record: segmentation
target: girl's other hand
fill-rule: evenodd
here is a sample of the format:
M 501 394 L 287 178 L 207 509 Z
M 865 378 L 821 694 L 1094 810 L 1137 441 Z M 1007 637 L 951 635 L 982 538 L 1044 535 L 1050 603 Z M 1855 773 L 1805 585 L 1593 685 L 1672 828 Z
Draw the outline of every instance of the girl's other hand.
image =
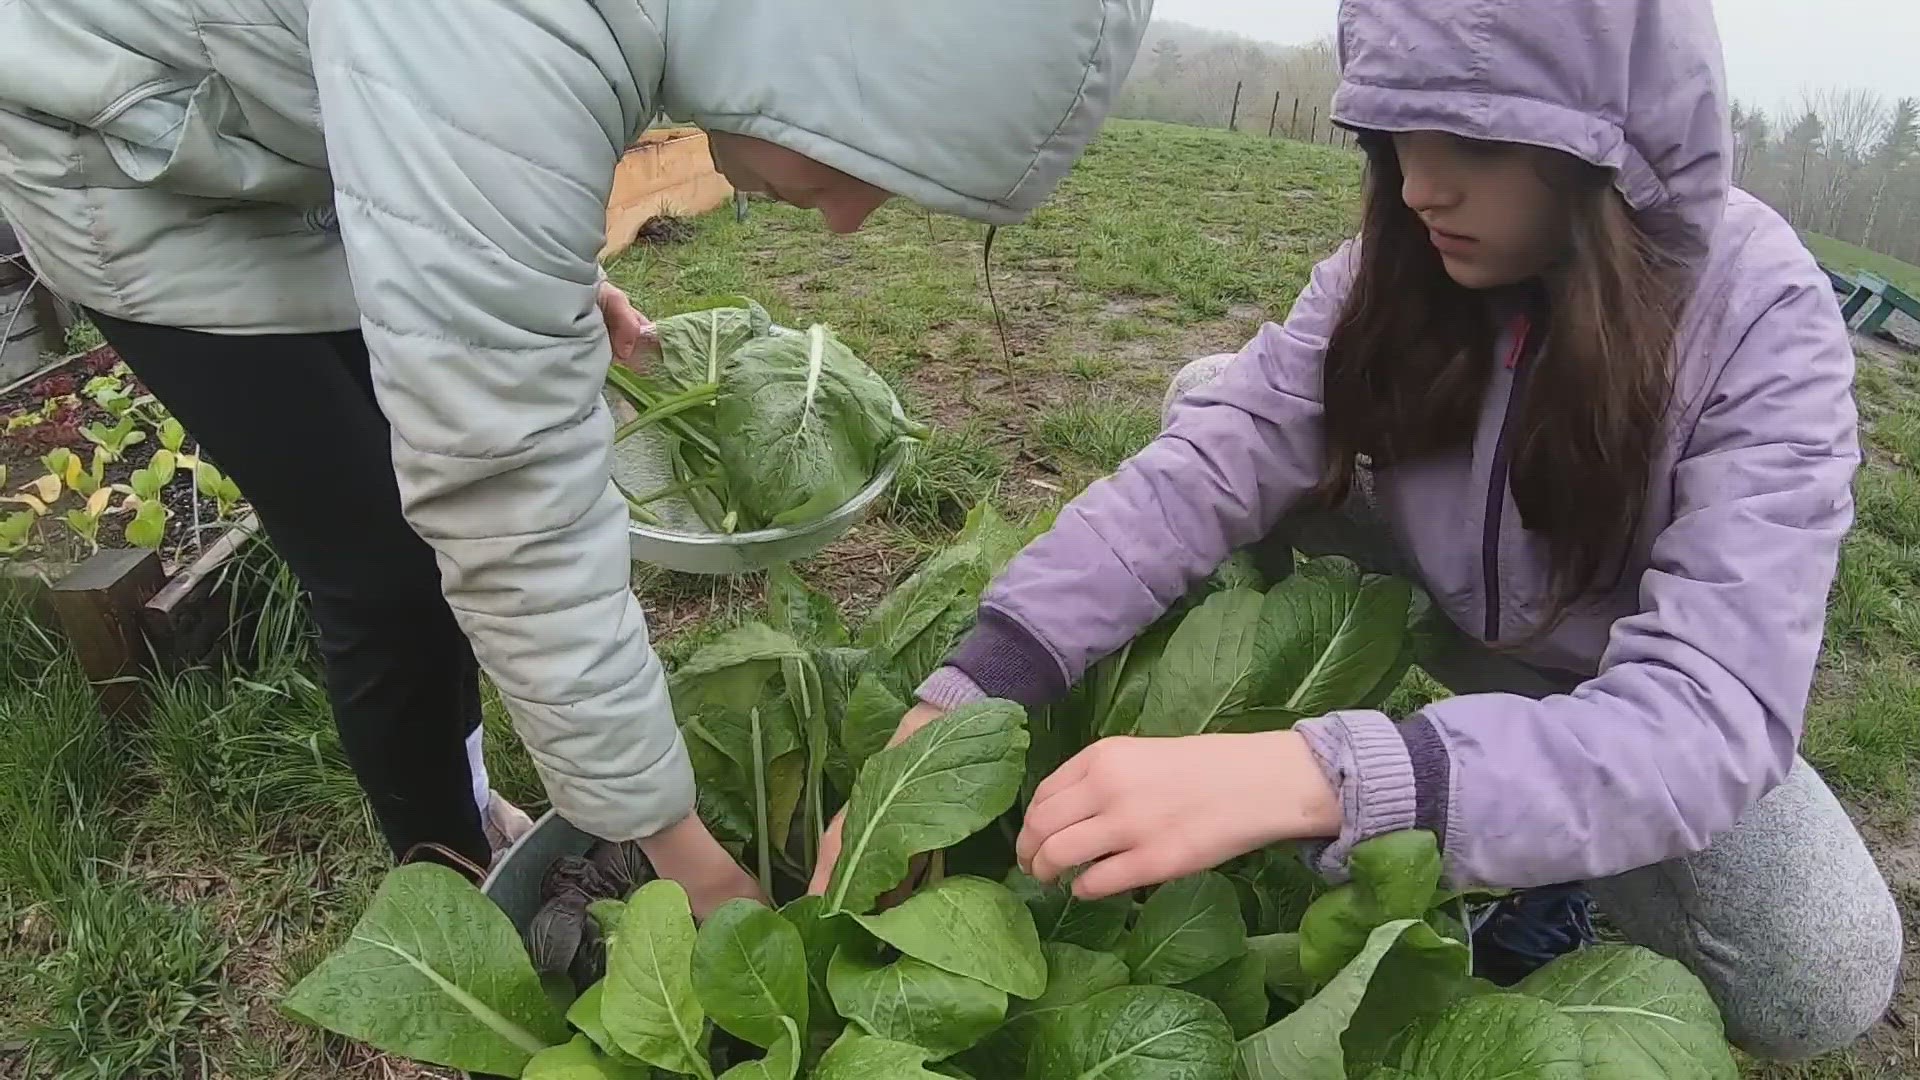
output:
M 1213 734 L 1171 738 L 1108 738 L 1093 744 L 1055 771 L 1036 790 L 1015 849 L 1021 869 L 1046 884 L 1079 866 L 1084 868 L 1072 884 L 1076 897 L 1093 900 L 1206 870 L 1279 841 L 1337 837 L 1343 821 L 1337 792 L 1325 777 L 1302 736 L 1282 731 L 1252 734 Z
M 808 889 L 809 895 L 824 895 L 828 887 L 832 870 L 839 857 L 845 813 L 844 807 L 834 815 L 821 838 L 816 865 Z M 946 711 L 939 707 L 921 702 L 904 714 L 887 746 L 897 746 Z M 903 889 L 909 889 L 918 878 L 925 859 L 914 860 Z
M 730 900 L 742 897 L 769 905 L 758 884 L 716 840 L 696 815 L 691 815 L 639 844 L 658 876 L 677 882 L 686 890 L 694 918 L 702 921 L 715 909 Z
M 601 281 L 597 290 L 596 301 L 604 320 L 611 344 L 615 362 L 639 371 L 657 354 L 659 347 L 654 324 L 636 309 L 625 292 L 609 281 Z

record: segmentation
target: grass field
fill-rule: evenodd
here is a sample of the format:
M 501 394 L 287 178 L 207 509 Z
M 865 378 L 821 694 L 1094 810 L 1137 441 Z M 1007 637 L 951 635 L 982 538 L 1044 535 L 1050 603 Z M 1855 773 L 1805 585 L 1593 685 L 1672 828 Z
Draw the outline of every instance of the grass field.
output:
M 757 205 L 744 225 L 724 213 L 701 220 L 692 244 L 637 252 L 610 270 L 655 316 L 745 292 L 762 300 L 785 322 L 826 321 L 903 388 L 909 409 L 938 429 L 880 516 L 800 570 L 856 607 L 878 595 L 959 524 L 963 508 L 986 496 L 1016 510 L 1040 509 L 1069 495 L 1152 436 L 1165 381 L 1188 358 L 1237 347 L 1263 319 L 1282 316 L 1314 263 L 1346 233 L 1358 190 L 1358 159 L 1340 150 L 1191 129 L 1115 124 L 1044 212 L 997 237 L 990 276 L 1004 322 L 1004 343 L 987 296 L 979 229 L 894 206 L 857 237 L 830 238 L 804 213 Z M 393 1078 L 440 1076 L 315 1036 L 274 1011 L 276 996 L 342 937 L 377 881 L 383 860 L 331 730 L 294 607 L 279 603 L 241 678 L 200 672 L 154 686 L 152 719 L 126 728 L 102 727 L 78 674 L 25 618 L 0 616 L 0 1078 Z M 1920 852 L 1910 847 L 1920 735 L 1920 379 L 1909 365 L 1876 354 L 1861 365 L 1860 398 L 1871 420 L 1872 461 L 1859 481 L 1861 517 L 1833 597 L 1830 642 L 1805 750 L 1859 811 L 1910 913 L 1920 902 Z M 652 571 L 635 580 L 669 661 L 758 603 L 759 580 L 690 578 Z M 1855 1055 L 1756 1076 L 1800 1080 L 1914 1075 L 1912 1034 L 1888 1027 Z M 488 756 L 499 788 L 537 810 L 538 787 L 495 708 Z M 1425 691 L 1415 683 L 1398 700 L 1408 707 Z
M 1871 272 L 1909 293 L 1920 293 L 1920 267 L 1903 261 L 1838 239 L 1815 233 L 1804 233 L 1803 240 L 1823 263 L 1835 269 L 1849 273 L 1860 270 Z

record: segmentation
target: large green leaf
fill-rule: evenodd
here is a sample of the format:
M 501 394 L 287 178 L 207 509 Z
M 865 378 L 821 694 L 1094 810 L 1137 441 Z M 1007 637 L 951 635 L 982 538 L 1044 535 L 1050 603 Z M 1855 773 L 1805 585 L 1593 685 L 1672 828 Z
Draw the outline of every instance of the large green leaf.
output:
M 934 720 L 899 745 L 874 755 L 861 771 L 846 809 L 841 848 L 826 894 L 826 912 L 868 912 L 879 896 L 901 883 L 914 855 L 951 845 L 989 824 L 1012 805 L 1023 775 L 1023 756 L 1027 743 L 1023 710 L 1013 702 L 990 700 L 962 706 Z
M 1300 934 L 1295 932 L 1255 936 L 1248 939 L 1248 951 L 1262 958 L 1263 979 L 1269 996 L 1294 1006 L 1302 1004 L 1314 994 L 1315 984 L 1305 973 L 1300 958 Z
M 1516 994 L 1496 994 L 1471 998 L 1409 1031 L 1405 1042 L 1390 1066 L 1425 1080 L 1582 1080 L 1581 1036 L 1575 1024 L 1546 1001 Z
M 1153 673 L 1180 623 L 1178 618 L 1166 618 L 1155 623 L 1116 652 L 1104 658 L 1094 665 L 1085 678 L 1088 697 L 1088 732 L 1094 737 L 1124 735 L 1135 730 L 1146 700 Z
M 1195 995 L 1160 986 L 1128 986 L 1098 993 L 1080 1003 L 1045 1016 L 1034 1036 L 1026 1075 L 1031 1080 L 1218 1080 L 1229 1075 L 1233 1059 L 1233 1033 L 1218 1007 Z
M 1267 596 L 1247 590 L 1233 589 L 1215 593 L 1178 623 L 1152 672 L 1132 734 L 1144 736 L 1182 736 L 1222 730 L 1254 706 L 1256 689 L 1262 677 L 1260 641 Z
M 748 622 L 729 631 L 702 648 L 673 671 L 670 681 L 677 715 L 683 715 L 689 707 L 710 705 L 717 711 L 740 711 L 761 701 L 768 683 L 780 675 L 779 661 L 806 657 L 809 651 L 791 635 L 759 622 Z
M 740 898 L 719 906 L 698 930 L 692 958 L 692 984 L 700 1004 L 718 1026 L 741 1039 L 764 1048 L 772 1047 L 785 1033 L 784 1019 L 792 1019 L 804 1030 L 809 1016 L 806 957 L 802 937 L 794 925 L 772 910 L 756 902 Z
M 1566 955 L 1527 977 L 1515 989 L 1550 1003 L 1572 1021 L 1580 1036 L 1586 1080 L 1632 1080 L 1655 1076 L 1675 1080 L 1731 1080 L 1740 1074 L 1726 1043 L 1720 1012 L 1700 980 L 1680 963 L 1634 946 L 1600 945 Z
M 1218 873 L 1206 872 L 1162 884 L 1148 897 L 1120 952 L 1136 982 L 1169 986 L 1198 978 L 1247 952 L 1247 934 L 1232 885 Z
M 769 625 L 808 646 L 824 648 L 842 647 L 849 644 L 849 634 L 836 604 L 831 597 L 807 585 L 789 565 L 781 563 L 768 570 L 766 597 Z
M 900 416 L 890 387 L 826 328 L 817 324 L 803 334 L 779 334 L 748 341 L 733 353 L 723 372 L 714 425 L 722 470 L 746 527 L 788 527 L 816 520 L 849 501 L 872 478 L 879 456 L 898 439 L 923 433 Z
M 1118 956 L 1061 943 L 1046 943 L 1041 946 L 1047 962 L 1048 979 L 1045 993 L 1032 1001 L 1010 998 L 1005 1023 L 956 1060 L 972 1075 L 983 1077 L 1013 1077 L 1024 1073 L 1034 1032 L 1047 1016 L 1077 1004 L 1101 992 L 1127 985 L 1130 974 Z
M 860 675 L 848 699 L 840 730 L 840 742 L 852 766 L 857 769 L 875 754 L 885 749 L 895 733 L 908 706 L 890 691 L 877 673 L 869 671 Z
M 828 980 L 831 959 L 841 948 L 866 942 L 871 937 L 847 915 L 827 916 L 824 898 L 809 894 L 793 901 L 781 908 L 781 915 L 798 931 L 805 956 L 810 1022 L 817 1029 L 830 1024 L 837 1031 L 839 1026 Z
M 1330 979 L 1360 952 L 1374 928 L 1387 922 L 1424 917 L 1436 898 L 1442 865 L 1435 836 L 1423 830 L 1405 830 L 1373 838 L 1356 846 L 1348 862 L 1352 880 L 1315 900 L 1301 921 L 1301 957 L 1304 971 L 1319 983 Z
M 827 1051 L 812 1074 L 810 1080 L 939 1080 L 939 1075 L 922 1067 L 931 1055 L 926 1049 L 910 1044 L 863 1034 L 851 1027 Z
M 917 571 L 881 601 L 861 628 L 858 644 L 872 650 L 894 693 L 906 695 L 939 665 L 972 624 L 981 594 L 992 578 L 1026 540 L 1026 535 L 1006 524 L 986 503 L 976 506 L 955 543 L 932 556 Z
M 430 864 L 413 864 L 390 872 L 346 942 L 292 989 L 283 1008 L 306 1021 L 393 1054 L 474 1072 L 518 1075 L 534 1053 L 569 1040 L 565 1022 L 547 998 L 514 926 L 496 905 L 453 870 Z
M 1445 938 L 1434 930 L 1430 920 L 1407 929 L 1377 967 L 1370 985 L 1342 1040 L 1349 1075 L 1359 1075 L 1385 1059 L 1396 1038 L 1419 1022 L 1438 1015 L 1468 997 L 1500 992 L 1499 986 L 1471 976 L 1471 950 L 1466 943 Z
M 795 1080 L 799 1070 L 801 1053 L 801 1029 L 791 1018 L 782 1017 L 782 1033 L 763 1058 L 734 1065 L 721 1075 L 720 1080 Z
M 1249 1036 L 1266 1026 L 1269 1010 L 1269 1002 L 1264 978 L 1265 964 L 1263 955 L 1250 951 L 1195 979 L 1179 984 L 1175 987 L 1212 1001 L 1222 1009 L 1237 1039 Z
M 972 1046 L 1004 1020 L 1009 999 L 1004 992 L 972 978 L 951 973 L 909 956 L 884 964 L 875 948 L 843 947 L 834 957 L 829 970 L 829 981 L 838 1012 L 874 1036 L 913 1044 L 929 1051 L 932 1058 L 945 1058 Z
M 1321 991 L 1278 1022 L 1239 1043 L 1235 1076 L 1240 1080 L 1343 1080 L 1348 1075 L 1342 1040 L 1381 962 L 1408 931 L 1425 927 L 1418 920 L 1406 919 L 1381 925 L 1372 932 L 1358 955 Z
M 1331 889 L 1324 879 L 1314 872 L 1291 850 L 1271 848 L 1257 851 L 1217 868 L 1235 885 L 1250 934 L 1268 934 L 1297 931 L 1305 912 L 1314 900 Z
M 666 317 L 655 322 L 655 332 L 661 348 L 660 369 L 681 389 L 705 383 L 717 383 L 731 354 L 747 341 L 768 334 L 772 323 L 763 307 L 749 301 L 748 305 L 709 308 Z
M 642 886 L 629 900 L 619 928 L 611 941 L 601 1009 L 602 1023 L 618 1047 L 632 1057 L 669 1071 L 711 1078 L 704 1013 L 694 990 L 691 971 L 697 931 L 684 888 L 671 880 L 659 879 Z
M 1094 950 L 1117 949 L 1125 938 L 1133 904 L 1129 895 L 1121 894 L 1095 901 L 1080 900 L 1066 888 L 1045 886 L 1017 869 L 1007 872 L 1005 884 L 1024 901 L 1032 915 L 1041 941 L 1071 944 Z
M 531 1058 L 521 1075 L 524 1080 L 649 1080 L 652 1071 L 644 1066 L 618 1061 L 602 1054 L 587 1037 L 582 1035 L 565 1044 L 547 1049 Z
M 964 975 L 1020 998 L 1037 998 L 1046 988 L 1046 965 L 1031 913 L 1009 889 L 995 882 L 971 876 L 955 876 L 928 886 L 890 910 L 854 918 L 876 937 L 908 955 L 955 974 Z
M 911 646 L 914 639 L 926 631 L 950 608 L 957 604 L 969 606 L 987 580 L 984 555 L 977 544 L 959 543 L 936 553 L 878 603 L 862 626 L 856 643 L 875 652 L 882 661 L 890 663 Z
M 584 1035 L 604 1054 L 618 1063 L 638 1068 L 644 1065 L 621 1050 L 605 1027 L 602 1017 L 605 983 L 604 979 L 590 986 L 577 997 L 567 1012 L 566 1020 Z
M 1406 581 L 1387 577 L 1369 577 L 1343 572 L 1296 573 L 1270 591 L 1266 614 L 1267 632 L 1265 667 L 1255 695 L 1261 704 L 1275 707 L 1297 716 L 1313 716 L 1353 707 L 1368 699 L 1401 659 L 1413 590 Z
M 1028 543 L 1051 527 L 1051 522 L 1042 516 L 1023 529 L 1009 523 L 987 502 L 981 502 L 970 510 L 962 529 L 955 542 L 976 544 L 986 559 L 989 575 L 996 574 Z

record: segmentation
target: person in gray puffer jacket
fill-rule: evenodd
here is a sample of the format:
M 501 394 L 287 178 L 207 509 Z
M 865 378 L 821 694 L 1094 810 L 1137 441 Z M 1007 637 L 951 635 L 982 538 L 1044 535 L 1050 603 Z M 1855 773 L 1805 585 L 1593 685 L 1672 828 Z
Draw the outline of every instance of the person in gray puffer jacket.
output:
M 0 0 L 0 207 L 25 238 L 30 262 L 53 290 L 88 309 L 121 356 L 245 490 L 271 539 L 312 596 L 329 691 L 345 748 L 397 857 L 437 844 L 480 866 L 525 819 L 490 795 L 478 757 L 478 664 L 495 682 L 561 816 L 607 840 L 641 839 L 661 873 L 686 883 L 699 913 L 754 886 L 693 815 L 694 781 L 629 575 L 625 505 L 609 482 L 611 419 L 600 392 L 616 347 L 629 352 L 644 323 L 596 265 L 616 160 L 660 112 L 710 131 L 716 163 L 738 187 L 820 210 L 834 231 L 852 231 L 889 195 L 990 224 L 1018 222 L 1051 192 L 1098 129 L 1137 52 L 1151 0 L 981 0 L 963 5 L 831 0 Z
M 1846 1045 L 1880 1019 L 1894 990 L 1903 949 L 1899 910 L 1855 827 L 1820 777 L 1797 754 L 1859 456 L 1850 338 L 1825 275 L 1785 219 L 1732 184 L 1729 105 L 1711 0 L 1343 0 L 1338 23 L 1341 76 L 1331 115 L 1367 148 L 1370 180 L 1360 235 L 1318 265 L 1282 323 L 1267 324 L 1235 355 L 1198 362 L 1181 373 L 1161 436 L 1069 504 L 988 589 L 972 633 L 922 687 L 902 736 L 951 707 L 989 695 L 1036 706 L 1059 700 L 1093 663 L 1137 636 L 1235 550 L 1335 555 L 1421 583 L 1441 618 L 1421 664 L 1455 693 L 1402 719 L 1360 708 L 1304 719 L 1289 731 L 1097 742 L 1038 785 L 1017 846 L 1023 867 L 1090 900 L 1196 872 L 1276 842 L 1301 841 L 1321 872 L 1340 879 L 1355 843 L 1412 827 L 1435 833 L 1453 886 L 1532 890 L 1582 883 L 1627 938 L 1685 962 L 1719 1001 L 1731 1039 L 1754 1054 L 1794 1060 Z

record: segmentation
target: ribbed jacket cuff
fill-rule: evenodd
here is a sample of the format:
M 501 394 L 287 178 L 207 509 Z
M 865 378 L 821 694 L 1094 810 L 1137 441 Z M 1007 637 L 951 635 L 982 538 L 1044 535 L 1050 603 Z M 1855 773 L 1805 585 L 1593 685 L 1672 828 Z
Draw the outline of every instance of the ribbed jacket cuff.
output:
M 946 709 L 951 709 L 990 697 L 968 675 L 954 667 L 942 666 L 922 682 L 916 691 L 917 698 L 924 703 Z
M 1294 727 L 1305 739 L 1328 782 L 1337 790 L 1342 810 L 1342 831 L 1335 840 L 1309 853 L 1316 870 L 1334 881 L 1346 880 L 1348 860 L 1355 846 L 1371 838 L 1416 827 L 1417 793 L 1416 773 L 1407 744 L 1396 724 L 1380 712 L 1350 710 L 1299 723 Z
M 1048 704 L 1062 697 L 1070 687 L 1051 651 L 1018 622 L 993 608 L 981 606 L 974 627 L 945 663 L 965 675 L 985 696 L 1013 701 L 1028 707 Z
M 1414 773 L 1416 797 L 1415 828 L 1431 832 L 1436 836 L 1443 851 L 1448 841 L 1450 761 L 1444 742 L 1433 724 L 1425 718 L 1415 717 L 1399 725 L 1399 731 L 1406 745 Z

